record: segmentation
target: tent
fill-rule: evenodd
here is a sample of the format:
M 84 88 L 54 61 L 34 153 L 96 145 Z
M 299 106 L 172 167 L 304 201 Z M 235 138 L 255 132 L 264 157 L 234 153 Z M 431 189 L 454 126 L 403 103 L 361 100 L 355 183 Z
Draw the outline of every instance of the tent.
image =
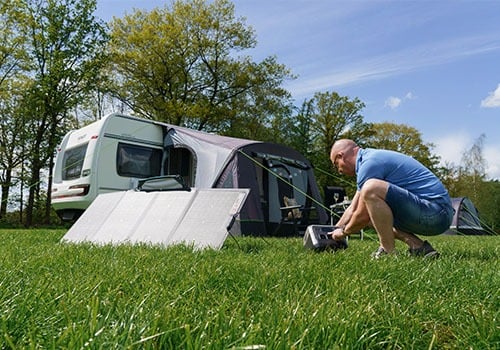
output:
M 328 219 L 326 211 L 323 207 L 321 197 L 310 162 L 296 150 L 286 146 L 272 143 L 221 136 L 172 125 L 162 124 L 165 128 L 163 166 L 164 175 L 180 174 L 187 185 L 196 188 L 249 188 L 250 192 L 242 208 L 238 222 L 242 234 L 253 235 L 272 234 L 279 225 L 282 217 L 283 196 L 296 199 L 297 203 L 307 208 L 315 207 L 305 215 L 304 224 L 317 223 L 327 223 Z
M 468 197 L 458 197 L 456 198 L 452 198 L 452 205 L 455 211 L 453 219 L 449 229 L 443 233 L 446 234 L 483 235 L 488 234 L 488 233 L 481 225 L 477 209 L 472 202 Z

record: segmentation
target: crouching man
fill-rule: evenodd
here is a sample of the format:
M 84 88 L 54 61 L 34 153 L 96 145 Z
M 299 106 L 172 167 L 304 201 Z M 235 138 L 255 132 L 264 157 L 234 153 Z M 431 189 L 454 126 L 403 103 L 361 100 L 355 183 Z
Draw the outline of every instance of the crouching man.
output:
M 449 228 L 454 212 L 449 195 L 441 181 L 427 168 L 412 157 L 394 151 L 360 148 L 353 140 L 342 139 L 335 142 L 331 148 L 330 159 L 340 173 L 356 177 L 357 191 L 351 203 L 337 223 L 332 235 L 334 239 L 339 240 L 368 226 L 372 226 L 377 232 L 380 244 L 378 250 L 372 254 L 375 259 L 385 255 L 395 253 L 395 238 L 404 242 L 409 246 L 409 254 L 415 256 L 436 257 L 440 254 L 426 241 L 421 240 L 417 235 L 428 236 L 441 234 Z

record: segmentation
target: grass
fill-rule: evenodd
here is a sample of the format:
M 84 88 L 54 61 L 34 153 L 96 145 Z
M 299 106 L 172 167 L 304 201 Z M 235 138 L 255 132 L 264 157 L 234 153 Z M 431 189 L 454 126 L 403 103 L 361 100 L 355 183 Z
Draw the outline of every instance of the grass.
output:
M 334 253 L 316 253 L 303 249 L 301 239 L 242 237 L 228 240 L 220 251 L 208 250 L 196 251 L 184 246 L 162 248 L 144 245 L 102 246 L 66 244 L 59 243 L 64 230 L 0 230 L 2 264 L 0 268 L 0 348 L 25 349 L 78 349 L 82 348 L 101 349 L 448 349 L 500 349 L 500 261 L 500 236 L 478 237 L 446 236 L 431 237 L 430 241 L 442 254 L 441 258 L 431 261 L 401 255 L 373 261 L 369 254 L 378 247 L 375 239 L 351 239 L 349 249 Z

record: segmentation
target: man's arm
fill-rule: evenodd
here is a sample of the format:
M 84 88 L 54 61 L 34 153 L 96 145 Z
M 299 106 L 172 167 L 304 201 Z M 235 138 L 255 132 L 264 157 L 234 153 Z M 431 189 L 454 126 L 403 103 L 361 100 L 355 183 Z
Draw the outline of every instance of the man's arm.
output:
M 367 226 L 370 222 L 368 212 L 365 205 L 360 199 L 360 192 L 358 191 L 355 195 L 350 205 L 346 210 L 335 226 L 340 227 L 333 231 L 332 238 L 340 240 L 353 233 L 357 232 Z
M 335 226 L 339 227 L 343 227 L 347 225 L 351 220 L 352 216 L 355 211 L 358 204 L 359 198 L 359 192 L 356 192 L 356 193 L 350 205 L 349 205 L 335 225 Z

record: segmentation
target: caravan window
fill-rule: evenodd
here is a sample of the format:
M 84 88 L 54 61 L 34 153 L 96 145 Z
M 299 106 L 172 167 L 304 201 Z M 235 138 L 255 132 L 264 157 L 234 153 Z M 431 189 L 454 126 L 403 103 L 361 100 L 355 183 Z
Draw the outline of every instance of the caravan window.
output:
M 146 178 L 160 175 L 160 169 L 162 157 L 162 150 L 155 148 L 123 143 L 119 143 L 117 153 L 117 172 L 120 176 L 129 177 Z
M 84 160 L 88 144 L 89 143 L 85 143 L 85 144 L 66 150 L 63 159 L 63 163 L 62 180 L 69 180 L 79 178 L 81 175 Z

